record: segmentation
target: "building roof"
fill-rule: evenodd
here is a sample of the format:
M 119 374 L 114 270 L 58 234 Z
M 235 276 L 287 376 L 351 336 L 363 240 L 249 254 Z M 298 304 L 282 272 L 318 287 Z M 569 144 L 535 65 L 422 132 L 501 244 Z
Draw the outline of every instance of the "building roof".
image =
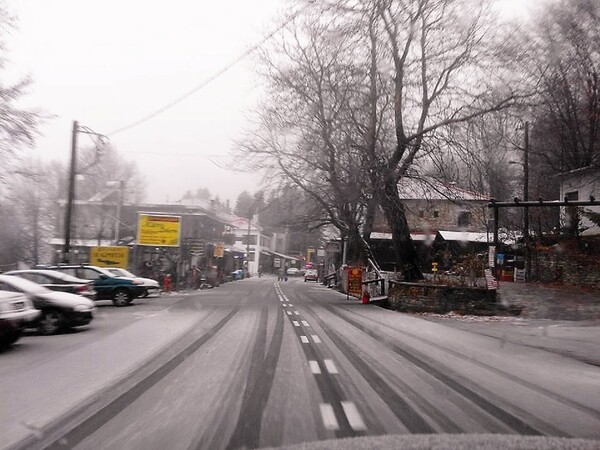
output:
M 445 184 L 437 180 L 430 178 L 407 178 L 400 179 L 398 185 L 399 195 L 401 199 L 408 200 L 446 200 L 469 201 L 488 201 L 490 197 L 484 194 L 471 191 L 464 189 L 452 184 Z

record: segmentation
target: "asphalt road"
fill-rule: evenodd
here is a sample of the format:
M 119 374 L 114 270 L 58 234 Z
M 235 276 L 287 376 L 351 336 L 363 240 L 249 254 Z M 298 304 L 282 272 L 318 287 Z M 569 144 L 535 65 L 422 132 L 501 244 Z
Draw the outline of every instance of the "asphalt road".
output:
M 197 326 L 151 363 L 131 377 L 131 386 L 116 392 L 99 410 L 89 413 L 44 444 L 52 448 L 212 449 L 274 447 L 339 438 L 398 434 L 481 433 L 600 438 L 600 368 L 562 355 L 369 306 L 362 305 L 320 285 L 295 279 L 284 282 L 265 277 L 244 280 L 179 298 L 139 300 L 132 308 L 100 308 L 100 317 L 88 331 L 41 340 L 39 336 L 27 336 L 19 343 L 26 351 L 37 338 L 43 356 L 59 358 L 62 352 L 94 342 L 99 335 L 115 332 L 129 322 L 169 310 L 182 314 L 198 316 Z M 3 355 L 1 374 L 17 371 L 23 356 Z

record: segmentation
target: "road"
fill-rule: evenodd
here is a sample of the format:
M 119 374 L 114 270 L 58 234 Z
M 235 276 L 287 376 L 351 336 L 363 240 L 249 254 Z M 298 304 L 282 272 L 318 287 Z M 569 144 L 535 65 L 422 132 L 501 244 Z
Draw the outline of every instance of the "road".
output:
M 130 383 L 107 393 L 103 404 L 64 425 L 39 446 L 54 448 L 208 449 L 273 447 L 337 438 L 398 434 L 483 433 L 600 438 L 600 367 L 540 349 L 361 304 L 323 286 L 293 278 L 284 283 L 265 276 L 226 284 L 216 289 L 165 299 L 148 299 L 131 308 L 100 307 L 100 317 L 89 330 L 44 340 L 39 336 L 24 337 L 19 351 L 4 356 L 0 376 L 16 373 L 31 347 L 39 346 L 40 357 L 60 358 L 77 348 L 85 347 L 133 322 L 160 318 L 167 313 L 195 320 L 193 328 L 129 378 Z

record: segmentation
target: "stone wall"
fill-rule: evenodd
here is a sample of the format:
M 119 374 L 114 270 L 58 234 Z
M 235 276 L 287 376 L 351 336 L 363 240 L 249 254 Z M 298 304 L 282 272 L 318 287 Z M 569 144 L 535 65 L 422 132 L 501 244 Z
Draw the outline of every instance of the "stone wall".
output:
M 531 263 L 533 279 L 542 282 L 558 282 L 569 285 L 590 287 L 600 289 L 600 237 L 595 236 L 585 238 L 566 240 L 549 247 L 538 247 L 532 253 L 532 263 Z
M 419 283 L 392 282 L 390 286 L 389 295 L 389 302 L 392 309 L 403 312 L 418 312 L 447 313 L 453 311 L 461 314 L 478 315 L 494 315 L 499 313 L 502 309 L 497 300 L 496 290 L 468 287 L 460 287 Z

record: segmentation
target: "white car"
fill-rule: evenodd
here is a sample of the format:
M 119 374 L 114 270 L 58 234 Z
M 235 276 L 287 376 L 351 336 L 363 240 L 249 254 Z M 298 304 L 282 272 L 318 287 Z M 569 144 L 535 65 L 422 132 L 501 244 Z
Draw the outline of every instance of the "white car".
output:
M 12 344 L 17 341 L 20 337 L 24 328 L 28 327 L 35 323 L 41 314 L 41 311 L 34 309 L 32 302 L 22 293 L 6 291 L 0 291 L 0 347 L 4 347 Z
M 298 276 L 300 273 L 299 269 L 295 267 L 291 267 L 287 269 L 287 275 L 290 276 Z
M 110 271 L 114 276 L 129 278 L 134 280 L 138 280 L 141 284 L 145 291 L 140 297 L 147 297 L 151 293 L 160 291 L 160 286 L 158 281 L 151 279 L 147 278 L 139 277 L 128 271 L 122 268 L 107 268 L 106 270 Z

